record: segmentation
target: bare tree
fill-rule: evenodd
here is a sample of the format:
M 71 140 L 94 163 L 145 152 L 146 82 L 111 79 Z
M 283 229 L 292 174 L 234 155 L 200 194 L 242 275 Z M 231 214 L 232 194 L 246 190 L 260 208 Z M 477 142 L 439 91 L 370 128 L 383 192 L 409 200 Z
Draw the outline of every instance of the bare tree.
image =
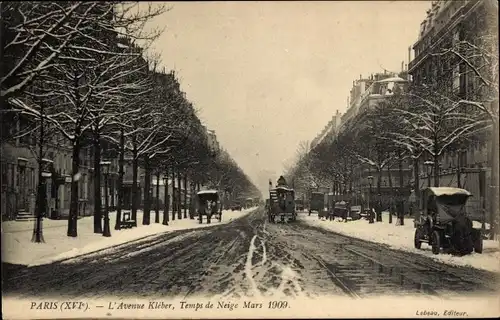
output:
M 96 2 L 79 2 L 4 2 L 0 3 L 2 17 L 0 30 L 2 39 L 2 45 L 0 51 L 0 69 L 1 97 L 5 100 L 20 95 L 31 82 L 42 73 L 51 70 L 56 60 L 64 51 L 74 38 L 88 17 L 88 13 L 96 7 Z

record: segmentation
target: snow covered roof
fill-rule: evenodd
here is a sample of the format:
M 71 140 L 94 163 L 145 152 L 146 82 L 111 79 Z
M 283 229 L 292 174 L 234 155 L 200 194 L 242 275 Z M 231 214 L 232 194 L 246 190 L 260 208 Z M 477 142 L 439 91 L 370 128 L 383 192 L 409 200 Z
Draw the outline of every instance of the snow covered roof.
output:
M 429 187 L 431 188 L 427 188 L 432 191 L 436 196 L 451 195 L 455 195 L 460 194 L 464 195 L 471 196 L 470 192 L 464 189 L 459 188 L 447 187 Z
M 202 190 L 197 193 L 198 195 L 203 194 L 216 194 L 219 192 L 216 190 Z
M 279 186 L 275 188 L 277 189 L 276 190 L 280 189 L 281 190 L 292 191 L 294 190 L 286 187 L 280 186 Z
M 387 78 L 376 82 L 380 83 L 395 82 L 406 82 L 408 81 L 399 77 L 390 77 L 392 78 Z

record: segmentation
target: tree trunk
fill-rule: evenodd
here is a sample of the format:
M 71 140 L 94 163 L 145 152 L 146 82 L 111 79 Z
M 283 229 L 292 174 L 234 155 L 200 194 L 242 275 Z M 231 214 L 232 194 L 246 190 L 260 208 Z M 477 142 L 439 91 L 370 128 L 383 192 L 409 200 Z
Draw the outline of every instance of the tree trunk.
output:
M 377 182 L 377 199 L 376 204 L 377 202 L 376 209 L 376 221 L 378 222 L 382 222 L 382 215 L 381 190 L 382 168 L 376 173 L 378 173 Z
M 184 177 L 184 208 L 183 212 L 184 218 L 185 220 L 187 217 L 187 184 L 187 174 L 185 174 Z
M 175 188 L 175 168 L 172 167 L 172 220 L 173 222 L 176 218 L 177 202 L 177 198 L 176 200 L 177 194 Z
M 73 237 L 77 237 L 77 230 L 78 208 L 78 195 L 79 187 L 77 177 L 78 179 L 80 160 L 80 134 L 79 130 L 75 130 L 75 139 L 73 143 L 72 162 L 72 177 L 71 188 L 70 205 L 70 209 L 68 217 L 68 225 L 67 236 Z
M 180 170 L 177 175 L 178 188 L 177 199 L 178 199 L 177 203 L 177 207 L 178 219 L 182 219 L 182 206 L 181 206 L 182 184 L 181 186 L 182 180 Z
M 394 199 L 397 196 L 394 191 L 395 191 L 393 187 L 392 178 L 390 168 L 390 166 L 388 166 L 387 169 L 389 184 L 390 191 L 389 208 L 389 224 L 392 224 L 392 217 L 394 213 Z
M 132 220 L 134 221 L 134 225 L 136 228 L 137 224 L 137 211 L 139 204 L 138 183 L 138 151 L 134 142 L 134 147 L 132 152 L 133 156 L 133 162 L 132 167 L 133 165 L 132 198 L 132 204 L 131 208 Z
M 159 209 L 160 201 L 159 197 L 160 183 L 159 185 L 160 179 L 160 172 L 158 171 L 156 175 L 156 199 L 155 218 L 155 223 L 159 223 L 160 221 L 160 216 Z
M 440 176 L 439 167 L 439 156 L 434 156 L 434 169 L 433 167 L 434 173 L 434 187 L 439 187 L 439 180 Z
M 109 205 L 110 211 L 115 210 L 116 206 L 115 200 L 116 188 L 116 181 L 115 179 L 111 179 L 108 177 L 109 190 L 110 194 L 110 199 L 107 201 L 110 201 Z
M 457 161 L 457 187 L 459 188 L 463 187 L 461 185 L 461 163 L 462 153 L 460 149 L 457 153 L 458 154 Z
M 416 205 L 415 212 L 418 212 L 420 209 L 420 189 L 419 162 L 419 158 L 414 158 L 413 161 L 414 161 L 413 166 L 414 164 L 414 182 L 415 184 L 414 189 L 416 200 Z
M 124 158 L 125 150 L 124 144 L 125 144 L 124 130 L 122 127 L 120 130 L 120 144 L 119 163 L 119 167 L 118 190 L 118 198 L 117 209 L 116 217 L 115 230 L 120 230 L 121 218 L 121 211 L 123 202 L 124 192 L 123 188 L 124 172 L 124 168 L 125 162 Z
M 401 155 L 401 151 L 399 151 L 398 158 L 399 184 L 400 190 L 399 195 L 400 193 L 399 199 L 400 203 L 398 213 L 399 223 L 402 227 L 404 224 L 404 202 L 404 188 L 403 183 L 404 185 L 403 168 L 403 161 Z
M 489 220 L 490 224 L 490 239 L 494 239 L 499 230 L 500 208 L 500 181 L 499 172 L 498 168 L 500 167 L 499 154 L 499 134 L 500 136 L 499 127 L 499 119 L 497 118 L 493 120 L 493 128 L 491 141 L 492 145 L 491 149 L 491 180 L 489 184 L 490 214 Z M 498 110 L 498 101 L 494 102 L 491 102 L 496 104 L 495 108 Z
M 46 189 L 44 183 L 44 179 L 42 174 L 43 170 L 43 161 L 44 133 L 44 121 L 43 117 L 44 111 L 43 103 L 42 102 L 40 113 L 40 123 L 39 146 L 39 152 L 37 161 L 38 163 L 38 174 L 37 193 L 35 205 L 36 222 L 34 228 L 32 241 L 38 243 L 44 242 L 43 236 L 42 225 L 42 220 L 44 211 L 46 211 Z M 1 21 L 0 25 L 2 25 Z
M 144 198 L 143 219 L 142 224 L 145 225 L 149 225 L 150 223 L 151 194 L 151 172 L 149 155 L 145 154 L 144 157 L 145 176 L 144 179 Z
M 169 200 L 168 181 L 168 166 L 167 169 L 165 171 L 166 183 L 164 187 L 164 205 L 163 220 L 162 224 L 164 225 L 168 225 L 169 217 Z
M 100 165 L 101 159 L 101 155 L 100 136 L 98 130 L 94 127 L 93 134 L 93 140 L 94 162 L 94 233 L 102 233 L 102 213 L 101 190 L 101 169 Z
M 194 204 L 195 206 L 195 201 L 196 197 L 195 192 L 196 183 L 195 182 L 191 182 L 190 187 L 190 195 L 191 193 L 189 208 L 190 219 L 194 219 L 194 215 L 195 209 Z

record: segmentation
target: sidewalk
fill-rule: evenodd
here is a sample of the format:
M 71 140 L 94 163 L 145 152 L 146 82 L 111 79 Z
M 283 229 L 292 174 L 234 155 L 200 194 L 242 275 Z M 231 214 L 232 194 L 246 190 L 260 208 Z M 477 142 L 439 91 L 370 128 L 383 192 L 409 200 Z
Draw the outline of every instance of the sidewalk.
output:
M 500 257 L 499 242 L 494 240 L 483 240 L 483 254 L 473 253 L 469 255 L 460 257 L 442 253 L 435 255 L 431 252 L 431 248 L 428 244 L 422 243 L 421 251 L 414 248 L 414 234 L 415 230 L 412 217 L 405 219 L 405 226 L 396 226 L 396 218 L 393 216 L 393 223 L 389 225 L 389 214 L 385 211 L 382 218 L 383 222 L 377 222 L 370 224 L 364 219 L 346 222 L 321 220 L 314 214 L 310 216 L 306 214 L 300 214 L 299 219 L 310 225 L 321 228 L 348 236 L 377 243 L 389 245 L 391 248 L 419 254 L 450 265 L 467 266 L 490 271 L 496 272 L 500 271 Z M 473 226 L 480 229 L 480 224 L 475 221 Z
M 168 227 L 161 224 L 163 213 L 160 211 L 160 224 L 154 223 L 155 211 L 151 211 L 151 225 L 142 225 L 143 212 L 138 210 L 137 215 L 138 226 L 132 229 L 114 230 L 116 212 L 110 212 L 111 237 L 104 237 L 100 234 L 93 233 L 93 216 L 87 217 L 78 220 L 78 237 L 74 238 L 66 236 L 67 226 L 67 220 L 43 220 L 43 231 L 44 243 L 35 243 L 31 242 L 33 231 L 34 221 L 10 221 L 2 223 L 2 262 L 31 266 L 46 264 L 103 249 L 142 238 L 156 235 L 161 233 L 194 228 L 204 228 L 216 225 L 225 224 L 251 213 L 255 208 L 252 208 L 240 211 L 223 211 L 221 223 L 212 218 L 211 224 L 207 224 L 205 218 L 202 225 L 198 220 L 185 219 L 170 221 Z

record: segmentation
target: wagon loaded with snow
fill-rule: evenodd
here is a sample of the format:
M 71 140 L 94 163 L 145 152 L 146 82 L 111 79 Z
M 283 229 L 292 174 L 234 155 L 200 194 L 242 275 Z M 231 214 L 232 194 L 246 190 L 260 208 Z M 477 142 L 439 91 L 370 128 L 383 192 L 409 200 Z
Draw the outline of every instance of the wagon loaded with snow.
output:
M 428 243 L 432 248 L 433 254 L 438 254 L 441 248 L 447 251 L 461 255 L 469 254 L 473 251 L 482 254 L 483 240 L 480 229 L 474 229 L 471 219 L 468 217 L 465 207 L 467 201 L 471 195 L 468 191 L 464 189 L 444 187 L 433 187 L 422 190 L 421 209 L 421 216 L 415 221 L 416 227 L 414 238 L 414 247 L 420 250 L 422 241 Z
M 276 216 L 281 222 L 290 221 L 296 221 L 296 212 L 294 194 L 294 190 L 283 186 L 279 186 L 275 188 L 270 190 L 270 207 L 268 213 L 268 218 L 269 222 L 276 222 Z
M 202 223 L 203 221 L 203 216 L 207 216 L 207 223 L 211 223 L 211 217 L 217 218 L 219 222 L 222 220 L 222 209 L 221 204 L 219 201 L 219 195 L 217 190 L 202 190 L 197 193 L 197 210 L 199 222 Z

